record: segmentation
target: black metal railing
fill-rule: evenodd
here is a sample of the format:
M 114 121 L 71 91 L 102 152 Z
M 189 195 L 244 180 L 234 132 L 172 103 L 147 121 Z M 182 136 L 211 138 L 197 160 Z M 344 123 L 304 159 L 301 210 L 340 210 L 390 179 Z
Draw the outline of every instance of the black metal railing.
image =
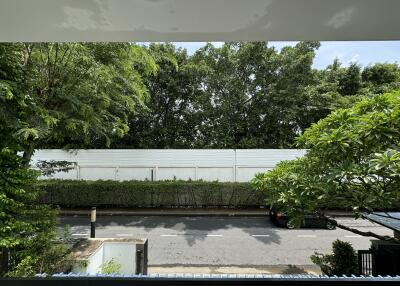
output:
M 359 274 L 365 276 L 376 275 L 375 261 L 374 254 L 371 250 L 359 250 L 358 253 L 358 258 Z

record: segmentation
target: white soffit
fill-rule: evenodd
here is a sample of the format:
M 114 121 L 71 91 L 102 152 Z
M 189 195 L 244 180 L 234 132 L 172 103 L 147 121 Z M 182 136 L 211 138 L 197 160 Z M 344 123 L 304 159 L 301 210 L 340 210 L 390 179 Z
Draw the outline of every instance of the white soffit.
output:
M 0 0 L 0 41 L 170 41 L 227 41 L 262 40 L 400 40 L 400 0 Z

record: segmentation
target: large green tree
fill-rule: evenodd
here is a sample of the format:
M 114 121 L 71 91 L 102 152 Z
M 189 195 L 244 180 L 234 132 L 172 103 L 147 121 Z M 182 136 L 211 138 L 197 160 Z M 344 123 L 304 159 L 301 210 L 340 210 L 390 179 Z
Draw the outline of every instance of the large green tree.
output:
M 201 83 L 200 78 L 203 73 L 201 65 L 195 65 L 190 59 L 185 49 L 177 49 L 171 44 L 151 44 L 148 48 L 148 52 L 154 59 L 158 67 L 158 72 L 145 78 L 145 83 L 150 95 L 138 112 L 129 116 L 129 133 L 124 138 L 116 141 L 113 147 L 158 148 L 188 148 L 192 147 L 197 143 L 195 130 L 197 126 L 203 119 L 197 118 L 195 108 L 199 105 L 197 101 L 202 96 Z
M 147 89 L 141 77 L 155 73 L 156 65 L 153 59 L 144 48 L 129 44 L 51 43 L 30 44 L 24 43 L 7 44 L 3 43 L 0 48 L 0 258 L 6 258 L 11 255 L 10 261 L 0 260 L 0 273 L 12 276 L 31 276 L 37 273 L 45 272 L 49 274 L 65 270 L 68 251 L 58 241 L 58 236 L 55 230 L 55 212 L 46 206 L 36 203 L 41 190 L 33 188 L 38 172 L 28 169 L 29 160 L 36 148 L 51 146 L 65 148 L 90 146 L 100 141 L 107 147 L 111 139 L 123 136 L 128 131 L 128 115 L 137 109 L 143 102 L 147 95 Z M 23 151 L 24 157 L 18 156 L 18 151 Z
M 257 188 L 264 190 L 268 195 L 271 204 L 288 211 L 295 218 L 299 218 L 306 213 L 317 211 L 323 213 L 326 207 L 338 206 L 352 210 L 357 217 L 364 212 L 398 207 L 400 196 L 400 92 L 393 92 L 364 99 L 350 108 L 337 110 L 326 118 L 313 125 L 297 138 L 298 146 L 309 150 L 304 157 L 291 161 L 285 161 L 269 172 L 257 175 L 253 182 Z M 364 235 L 369 235 L 384 239 L 388 239 L 372 233 L 365 233 L 339 224 L 339 227 Z
M 4 275 L 16 277 L 32 276 L 38 273 L 46 273 L 51 274 L 57 272 L 68 270 L 68 266 L 70 261 L 68 249 L 62 244 L 58 242 L 58 236 L 55 230 L 55 212 L 48 207 L 37 203 L 37 199 L 40 193 L 40 190 L 32 188 L 38 175 L 37 171 L 29 170 L 21 157 L 17 155 L 15 151 L 8 148 L 0 148 L 0 255 L 1 259 L 0 264 L 0 276 Z
M 124 43 L 38 43 L 32 44 L 24 43 L 0 44 L 0 119 L 9 130 L 13 138 L 18 142 L 25 152 L 25 156 L 28 161 L 36 147 L 58 147 L 65 148 L 90 146 L 100 141 L 105 146 L 109 146 L 111 138 L 121 137 L 128 132 L 128 115 L 134 111 L 137 106 L 142 104 L 148 93 L 142 77 L 154 73 L 157 65 L 143 47 Z
M 202 135 L 204 147 L 221 148 L 234 148 L 279 147 L 288 146 L 295 134 L 301 131 L 301 123 L 305 111 L 301 106 L 306 86 L 313 82 L 313 72 L 311 67 L 316 50 L 320 43 L 309 42 L 300 43 L 293 47 L 285 47 L 279 52 L 265 42 L 245 43 L 228 43 L 220 48 L 216 48 L 211 45 L 206 46 L 194 55 L 194 62 L 208 66 L 208 71 L 203 79 L 204 93 L 203 105 L 207 105 L 202 109 L 208 111 L 210 120 L 202 122 L 199 126 L 198 133 Z
M 146 76 L 144 81 L 150 96 L 137 113 L 129 116 L 129 131 L 126 137 L 114 141 L 113 148 L 270 148 L 293 147 L 294 139 L 313 123 L 323 118 L 336 109 L 349 106 L 363 97 L 396 89 L 400 86 L 398 67 L 396 64 L 375 64 L 362 69 L 360 65 L 353 63 L 346 67 L 336 60 L 326 68 L 321 70 L 314 69 L 312 65 L 319 42 L 301 42 L 294 46 L 277 49 L 265 42 L 243 42 L 239 43 L 225 43 L 221 48 L 208 44 L 190 56 L 185 50 L 176 48 L 171 44 L 152 44 L 147 47 L 148 52 L 155 60 L 159 68 L 157 75 Z M 92 142 L 92 147 L 105 147 L 104 142 Z
M 155 59 L 159 68 L 157 74 L 146 78 L 146 85 L 151 96 L 140 113 L 130 116 L 128 137 L 115 141 L 114 147 L 149 148 L 270 148 L 289 147 L 293 142 L 293 138 L 312 123 L 325 116 L 334 109 L 345 104 L 347 100 L 339 101 L 343 97 L 339 92 L 339 86 L 323 91 L 326 87 L 316 87 L 325 77 L 311 67 L 319 42 L 302 42 L 293 47 L 286 47 L 279 51 L 265 42 L 227 43 L 218 48 L 209 43 L 190 57 L 183 49 L 176 49 L 172 44 L 153 44 L 148 47 L 148 51 Z

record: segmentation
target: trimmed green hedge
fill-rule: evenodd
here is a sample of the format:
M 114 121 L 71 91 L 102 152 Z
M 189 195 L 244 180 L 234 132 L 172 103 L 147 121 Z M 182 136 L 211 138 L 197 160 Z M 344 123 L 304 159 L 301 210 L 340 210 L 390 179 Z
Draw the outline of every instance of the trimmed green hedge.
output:
M 265 195 L 253 188 L 250 183 L 227 183 L 217 182 L 189 181 L 159 181 L 155 182 L 143 181 L 125 181 L 121 182 L 115 181 L 49 180 L 38 181 L 35 187 L 37 187 L 44 191 L 39 200 L 43 203 L 65 207 L 88 207 L 92 206 L 105 207 L 125 207 L 140 208 L 169 207 L 230 207 L 235 208 L 260 206 L 265 204 Z

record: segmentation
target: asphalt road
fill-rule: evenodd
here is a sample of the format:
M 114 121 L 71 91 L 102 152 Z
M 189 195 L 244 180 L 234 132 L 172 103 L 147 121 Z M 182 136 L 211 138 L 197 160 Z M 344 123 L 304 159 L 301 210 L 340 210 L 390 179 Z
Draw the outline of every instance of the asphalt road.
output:
M 290 230 L 273 226 L 267 217 L 191 217 L 149 216 L 145 217 L 133 216 L 104 216 L 97 219 L 96 237 L 106 238 L 111 237 L 118 237 L 147 238 L 149 243 L 149 266 L 240 266 L 240 267 L 274 265 L 308 265 L 312 264 L 309 257 L 315 252 L 326 253 L 330 252 L 332 242 L 337 239 L 351 242 L 356 249 L 368 249 L 370 245 L 370 238 L 364 237 L 339 229 L 334 230 L 316 229 L 300 229 Z M 88 237 L 89 231 L 89 217 L 61 217 L 59 221 L 60 226 L 67 224 L 71 226 L 71 236 L 76 237 Z M 380 234 L 393 235 L 390 230 L 364 220 L 355 220 L 351 218 L 338 218 L 340 223 L 357 228 L 364 231 L 373 231 Z

